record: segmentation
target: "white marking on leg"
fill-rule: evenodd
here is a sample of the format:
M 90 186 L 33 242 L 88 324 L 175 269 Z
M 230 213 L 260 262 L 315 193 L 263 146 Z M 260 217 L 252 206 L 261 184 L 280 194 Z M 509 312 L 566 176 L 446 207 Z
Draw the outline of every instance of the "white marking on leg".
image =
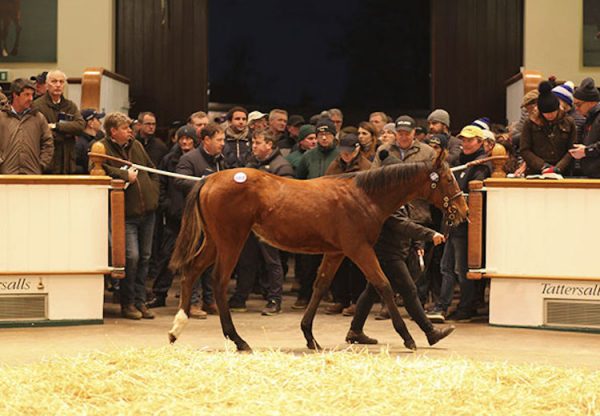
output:
M 179 310 L 175 317 L 173 322 L 173 326 L 169 334 L 173 335 L 175 338 L 179 338 L 180 335 L 187 324 L 189 320 L 187 315 L 183 309 L 179 309 Z

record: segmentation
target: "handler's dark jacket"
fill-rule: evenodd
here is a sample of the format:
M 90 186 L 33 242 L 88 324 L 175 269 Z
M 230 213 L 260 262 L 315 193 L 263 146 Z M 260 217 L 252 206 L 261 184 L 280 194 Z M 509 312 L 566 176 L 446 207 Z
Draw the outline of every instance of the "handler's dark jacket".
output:
M 234 132 L 232 128 L 228 127 L 225 131 L 225 144 L 222 153 L 223 155 L 225 168 L 245 167 L 252 155 L 251 150 L 251 143 L 249 130 L 247 129 L 239 133 Z
M 598 104 L 588 112 L 584 128 L 584 132 L 583 143 L 586 147 L 585 152 L 585 157 L 580 160 L 582 172 L 584 176 L 592 178 L 600 178 L 600 104 Z
M 159 207 L 166 215 L 168 223 L 180 223 L 185 203 L 185 197 L 182 191 L 177 188 L 175 184 L 175 178 L 162 175 L 160 177 L 160 188 Z M 170 172 L 176 172 L 176 167 L 184 153 L 178 145 L 174 149 L 165 156 L 158 168 Z
M 14 113 L 9 106 L 0 112 L 0 174 L 40 174 L 48 168 L 51 162 L 54 148 L 51 132 L 43 115 L 36 110 L 31 110 L 20 116 Z
M 169 150 L 166 144 L 159 138 L 155 136 L 145 137 L 139 135 L 135 137 L 143 146 L 146 152 L 152 161 L 155 166 L 159 166 L 163 158 L 168 152 Z
M 264 160 L 259 160 L 253 155 L 246 167 L 253 168 L 279 176 L 294 178 L 294 171 L 291 165 L 281 154 L 280 149 L 276 149 Z
M 54 104 L 48 92 L 33 101 L 32 108 L 41 112 L 46 118 L 48 123 L 56 123 L 56 127 L 53 131 L 54 143 L 54 152 L 52 162 L 49 169 L 51 173 L 58 174 L 72 174 L 76 172 L 75 149 L 75 136 L 82 132 L 86 124 L 80 113 L 76 104 L 62 96 L 59 104 Z
M 385 221 L 375 247 L 376 256 L 381 260 L 388 261 L 400 260 L 404 261 L 408 256 L 411 245 L 411 240 L 420 241 L 432 241 L 435 231 L 416 223 L 410 219 L 407 209 L 403 206 Z
M 153 212 L 158 208 L 159 188 L 159 182 L 158 175 L 144 171 L 138 170 L 137 180 L 129 185 L 125 191 L 125 200 L 126 218 L 133 218 L 143 216 Z M 100 141 L 104 146 L 108 155 L 127 160 L 136 164 L 153 168 L 155 167 L 143 147 L 141 143 L 136 140 L 131 140 L 123 146 L 107 137 Z M 128 174 L 127 170 L 121 169 L 122 165 L 120 162 L 108 160 L 102 165 L 108 176 L 128 182 Z
M 465 194 L 469 193 L 468 182 L 476 180 L 481 181 L 491 176 L 491 169 L 488 163 L 479 165 L 473 166 L 461 171 L 454 172 L 455 177 L 460 188 Z M 470 155 L 465 155 L 462 151 L 456 164 L 457 166 L 465 164 L 474 160 L 478 160 L 487 157 L 482 145 L 482 147 L 477 151 Z M 466 238 L 468 229 L 468 223 L 465 221 L 455 227 L 450 228 L 450 234 L 453 236 L 462 237 Z
M 176 166 L 176 173 L 198 177 L 206 176 L 219 171 L 224 170 L 223 156 L 221 154 L 214 156 L 212 156 L 205 152 L 201 144 L 195 149 L 190 151 L 182 156 Z M 185 197 L 192 189 L 197 181 L 176 178 L 174 182 L 176 187 L 185 194 Z
M 520 152 L 527 165 L 526 174 L 540 174 L 545 163 L 559 168 L 562 173 L 568 173 L 572 158 L 568 151 L 577 140 L 577 130 L 573 119 L 560 110 L 556 119 L 551 122 L 544 120 L 540 116 L 526 120 L 521 133 Z

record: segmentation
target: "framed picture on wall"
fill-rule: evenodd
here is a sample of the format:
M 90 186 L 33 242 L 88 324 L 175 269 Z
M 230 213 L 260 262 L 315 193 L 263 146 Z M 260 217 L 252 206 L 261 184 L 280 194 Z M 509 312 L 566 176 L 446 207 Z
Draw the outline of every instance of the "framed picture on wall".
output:
M 583 66 L 600 66 L 600 1 L 596 0 L 583 0 Z
M 0 0 L 0 62 L 56 62 L 57 46 L 57 0 Z

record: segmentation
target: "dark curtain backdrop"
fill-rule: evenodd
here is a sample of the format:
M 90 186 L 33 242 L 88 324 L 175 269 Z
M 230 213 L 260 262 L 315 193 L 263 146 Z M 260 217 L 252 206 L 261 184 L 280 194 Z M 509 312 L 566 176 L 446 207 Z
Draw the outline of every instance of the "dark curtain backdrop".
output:
M 136 117 L 140 111 L 153 111 L 157 116 L 159 125 L 165 126 L 176 120 L 184 120 L 192 113 L 199 110 L 207 110 L 208 105 L 207 96 L 208 73 L 207 68 L 208 52 L 207 31 L 208 17 L 207 12 L 208 0 L 170 0 L 162 2 L 158 0 L 117 0 L 116 13 L 116 71 L 131 79 L 130 94 L 133 104 L 129 115 Z
M 518 73 L 523 61 L 523 0 L 432 0 L 431 17 L 431 36 L 432 108 L 444 108 L 451 114 L 452 131 L 458 131 L 461 127 L 479 117 L 486 116 L 497 122 L 504 122 L 506 117 L 505 80 Z
M 418 1 L 376 0 L 344 0 L 285 2 L 285 6 L 275 0 L 187 0 L 117 0 L 117 35 L 116 70 L 131 79 L 132 115 L 148 110 L 156 112 L 161 125 L 186 118 L 192 111 L 207 110 L 210 90 L 210 101 L 225 104 L 240 104 L 265 111 L 275 107 L 283 107 L 307 117 L 323 109 L 336 106 L 345 110 L 348 122 L 355 123 L 366 118 L 371 111 L 383 110 L 394 116 L 407 112 L 418 117 L 425 117 L 430 109 L 441 107 L 451 112 L 453 131 L 481 115 L 503 122 L 505 115 L 505 80 L 516 73 L 522 63 L 523 15 L 523 0 L 440 0 Z

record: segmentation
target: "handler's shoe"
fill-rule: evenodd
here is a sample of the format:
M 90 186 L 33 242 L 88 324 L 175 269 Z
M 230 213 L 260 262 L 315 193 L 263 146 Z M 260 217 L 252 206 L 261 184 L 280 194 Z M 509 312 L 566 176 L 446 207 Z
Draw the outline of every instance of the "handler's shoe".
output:
M 246 304 L 244 301 L 240 301 L 233 298 L 231 298 L 228 303 L 230 311 L 233 312 L 247 312 L 247 309 Z
M 190 318 L 199 319 L 207 319 L 207 313 L 203 310 L 199 304 L 192 304 L 190 308 Z
M 432 346 L 452 333 L 456 328 L 452 325 L 441 329 L 435 328 L 428 332 L 426 334 L 429 345 Z
M 262 311 L 261 314 L 265 316 L 272 316 L 278 314 L 282 312 L 280 303 L 273 300 L 270 300 Z
M 142 313 L 136 308 L 134 304 L 129 304 L 125 305 L 122 305 L 121 308 L 121 316 L 127 319 L 138 320 L 142 319 Z
M 426 311 L 426 314 L 427 318 L 431 320 L 431 322 L 436 323 L 444 323 L 446 320 L 446 313 L 443 309 L 438 307 L 435 307 L 430 310 Z
M 373 345 L 378 343 L 377 340 L 369 337 L 363 332 L 356 332 L 350 329 L 347 334 L 345 339 L 347 343 L 352 344 L 362 344 Z
M 307 308 L 309 301 L 306 299 L 302 298 L 298 298 L 291 308 L 295 310 L 302 310 Z
M 375 316 L 375 320 L 386 320 L 390 319 L 390 314 L 388 309 L 387 306 L 383 305 L 379 313 Z
M 141 304 L 136 306 L 136 308 L 141 312 L 143 320 L 144 319 L 154 319 L 155 317 L 154 313 L 148 308 L 146 304 Z
M 203 303 L 202 306 L 202 310 L 206 312 L 207 314 L 212 315 L 218 315 L 218 309 L 216 303 Z
M 166 298 L 161 296 L 156 296 L 150 301 L 146 303 L 149 308 L 153 308 L 164 307 L 166 306 Z
M 331 305 L 330 305 L 325 308 L 325 314 L 332 315 L 337 314 L 341 314 L 344 308 L 343 304 L 341 303 L 335 303 Z

